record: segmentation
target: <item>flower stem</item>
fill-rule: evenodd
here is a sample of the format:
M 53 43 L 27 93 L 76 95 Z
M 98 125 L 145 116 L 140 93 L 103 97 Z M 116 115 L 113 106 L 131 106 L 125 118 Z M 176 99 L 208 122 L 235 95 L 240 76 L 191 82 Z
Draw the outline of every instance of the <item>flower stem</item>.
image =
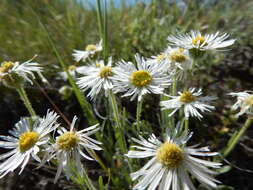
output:
M 189 119 L 187 119 L 189 118 L 185 119 L 185 131 L 188 131 L 189 127 Z
M 113 111 L 113 113 L 114 119 L 116 123 L 116 129 L 115 127 L 116 135 L 117 133 L 119 135 L 119 139 L 120 147 L 122 152 L 125 153 L 127 152 L 126 144 L 123 134 L 124 134 L 123 131 L 122 125 L 120 121 L 119 112 L 115 96 L 111 90 L 110 89 L 109 94 L 110 101 Z M 116 136 L 116 140 L 117 138 L 117 134 Z
M 107 12 L 107 0 L 105 0 L 104 3 L 104 23 L 103 40 L 104 42 L 103 47 L 104 45 L 103 49 L 104 59 L 105 60 L 107 61 L 109 52 L 108 43 L 108 27 Z
M 175 77 L 174 77 L 172 85 L 172 96 L 176 96 L 177 92 L 177 81 Z
M 176 74 L 173 79 L 171 90 L 171 92 L 172 96 L 176 96 L 177 92 L 177 83 Z M 170 125 L 171 129 L 173 129 L 175 125 L 175 121 L 174 117 L 175 119 L 175 114 L 169 118 Z
M 137 131 L 140 132 L 140 121 L 142 108 L 143 100 L 141 100 L 137 102 L 136 118 L 137 122 Z
M 120 128 L 121 128 L 121 123 L 119 118 L 119 114 L 118 107 L 117 105 L 115 96 L 111 90 L 110 90 L 109 94 L 110 100 L 113 110 L 114 119 L 115 119 L 117 127 Z
M 97 2 L 97 13 L 98 25 L 99 29 L 100 37 L 103 37 L 103 28 L 102 17 L 101 2 L 100 0 L 95 1 Z
M 87 149 L 88 153 L 94 157 L 95 159 L 106 172 L 108 172 L 108 169 L 107 168 L 101 159 L 96 153 L 93 149 Z
M 168 115 L 169 115 L 171 111 L 167 109 L 163 110 L 161 110 L 161 120 L 162 126 L 164 130 L 164 133 L 167 127 L 168 127 L 169 119 Z M 160 98 L 161 101 L 165 101 L 169 99 L 167 96 L 163 95 L 161 95 Z
M 96 190 L 96 189 L 93 185 L 87 174 L 85 168 L 83 174 L 84 180 L 89 190 Z
M 36 114 L 32 106 L 31 102 L 30 102 L 25 90 L 23 87 L 19 87 L 21 88 L 17 88 L 17 93 L 18 91 L 19 95 L 23 102 L 29 112 L 31 116 L 36 116 Z
M 105 11 L 102 11 L 102 4 L 101 0 L 96 0 L 97 4 L 97 16 L 99 31 L 100 38 L 103 40 L 103 55 L 104 61 L 107 61 L 108 57 L 109 48 L 108 47 L 108 42 L 107 23 L 107 2 L 106 0 L 104 1 L 103 10 Z
M 234 135 L 232 135 L 226 148 L 224 151 L 224 157 L 228 156 L 234 148 L 239 141 L 242 135 L 244 135 L 245 131 L 247 130 L 250 125 L 251 127 L 252 121 L 253 123 L 253 118 L 248 118 L 245 122 L 243 126 L 238 133 L 237 130 Z

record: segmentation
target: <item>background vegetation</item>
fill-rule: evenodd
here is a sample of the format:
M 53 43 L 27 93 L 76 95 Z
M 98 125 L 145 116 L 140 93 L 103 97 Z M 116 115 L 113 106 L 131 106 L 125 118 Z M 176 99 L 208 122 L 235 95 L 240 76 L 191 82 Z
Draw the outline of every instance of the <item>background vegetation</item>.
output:
M 198 86 L 203 88 L 207 94 L 218 96 L 217 110 L 206 117 L 205 127 L 195 120 L 191 127 L 198 136 L 194 136 L 199 141 L 209 145 L 213 150 L 217 150 L 225 144 L 233 131 L 240 127 L 245 118 L 235 120 L 229 106 L 233 102 L 226 94 L 232 91 L 252 90 L 253 74 L 252 66 L 253 62 L 253 0 L 216 0 L 202 1 L 198 0 L 184 1 L 184 6 L 173 1 L 163 0 L 153 0 L 150 4 L 139 3 L 129 6 L 122 0 L 119 7 L 112 3 L 107 3 L 108 33 L 110 54 L 116 61 L 121 59 L 132 60 L 134 54 L 138 52 L 147 57 L 157 54 L 165 48 L 167 44 L 166 37 L 177 32 L 185 32 L 195 29 L 210 33 L 218 30 L 224 32 L 230 33 L 237 41 L 230 51 L 226 52 L 222 56 L 210 55 L 204 58 L 199 66 L 200 72 L 192 81 L 192 86 Z M 46 93 L 66 116 L 70 121 L 75 114 L 80 118 L 79 123 L 80 128 L 86 124 L 87 119 L 82 116 L 82 112 L 74 95 L 63 97 L 59 92 L 59 88 L 69 84 L 57 74 L 62 71 L 48 38 L 48 34 L 66 64 L 70 65 L 75 64 L 71 55 L 73 49 L 84 49 L 88 43 L 96 43 L 100 40 L 98 27 L 96 7 L 82 5 L 79 1 L 71 0 L 0 0 L 0 63 L 4 60 L 18 61 L 25 61 L 37 54 L 36 61 L 44 65 L 46 78 L 50 81 L 50 84 L 42 84 L 42 90 L 38 87 L 27 87 L 28 94 L 38 114 L 43 115 L 48 108 L 54 109 L 43 92 Z M 89 176 L 96 181 L 100 179 L 112 189 L 124 189 L 129 181 L 123 159 L 117 153 L 112 136 L 113 131 L 108 128 L 105 120 L 103 128 L 104 136 L 98 139 L 103 142 L 105 147 L 111 147 L 111 149 L 103 151 L 99 155 L 108 168 L 108 172 L 103 170 L 95 163 L 87 161 L 86 166 L 89 170 Z M 253 189 L 252 174 L 243 169 L 253 170 L 252 162 L 253 154 L 252 129 L 248 129 L 247 134 L 227 160 L 233 160 L 232 167 L 230 172 L 222 174 L 218 177 L 224 184 L 232 186 L 236 189 L 248 190 Z M 52 184 L 54 168 L 50 168 L 36 171 L 32 162 L 22 175 L 11 174 L 0 181 L 0 190 L 32 188 L 37 189 L 78 189 L 77 186 L 63 179 L 56 185 Z M 17 122 L 20 116 L 24 116 L 28 114 L 15 92 L 0 85 L 0 134 L 7 134 L 7 130 Z M 159 118 L 155 116 L 159 110 L 158 103 L 158 97 L 146 97 L 144 104 L 143 119 L 145 119 L 147 132 L 152 131 L 160 135 Z M 102 116 L 107 110 L 106 105 L 101 97 L 93 106 Z M 130 119 L 135 113 L 135 107 L 128 104 L 123 99 L 121 103 Z M 131 118 L 126 125 L 131 126 Z

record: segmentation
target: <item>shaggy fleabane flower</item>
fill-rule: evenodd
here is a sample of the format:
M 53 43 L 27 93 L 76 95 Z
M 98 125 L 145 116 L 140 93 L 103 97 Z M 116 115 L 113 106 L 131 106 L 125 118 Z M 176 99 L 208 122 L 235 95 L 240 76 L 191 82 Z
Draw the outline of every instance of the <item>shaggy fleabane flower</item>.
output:
M 171 76 L 166 73 L 164 68 L 159 65 L 155 64 L 151 64 L 137 54 L 135 57 L 137 64 L 137 66 L 130 62 L 121 62 L 116 66 L 114 71 L 115 75 L 113 76 L 114 88 L 115 93 L 120 92 L 126 92 L 122 97 L 131 96 L 131 101 L 138 97 L 138 101 L 142 100 L 142 96 L 148 93 L 158 94 L 162 94 L 164 89 L 170 85 L 171 80 Z
M 27 81 L 33 84 L 32 79 L 35 79 L 34 72 L 40 73 L 42 70 L 41 65 L 35 62 L 31 62 L 34 58 L 31 59 L 23 63 L 7 61 L 5 61 L 1 64 L 0 69 L 0 82 L 4 82 L 2 83 L 7 86 L 15 87 L 21 84 L 25 81 Z
M 81 156 L 89 160 L 95 160 L 84 153 L 83 150 L 87 150 L 91 149 L 96 150 L 103 150 L 99 146 L 101 143 L 93 139 L 89 136 L 95 133 L 99 130 L 98 125 L 99 124 L 84 129 L 77 132 L 74 128 L 77 118 L 78 117 L 74 117 L 69 132 L 64 128 L 59 128 L 57 131 L 59 135 L 56 139 L 55 143 L 46 150 L 47 155 L 44 158 L 42 165 L 47 161 L 48 161 L 55 157 L 58 162 L 58 167 L 54 182 L 55 183 L 59 178 L 63 169 L 68 177 L 71 175 L 71 161 L 75 161 L 74 162 L 79 173 L 81 175 L 83 174 L 83 170 L 81 162 Z
M 75 79 L 80 75 L 78 74 L 83 74 L 87 73 L 87 66 L 70 65 L 69 65 L 68 67 L 68 71 L 71 76 Z M 63 80 L 68 80 L 68 76 L 67 73 L 63 71 L 64 72 L 60 72 L 59 74 Z
M 204 35 L 199 32 L 201 31 L 190 31 L 192 32 L 186 34 L 170 35 L 167 39 L 169 40 L 170 44 L 179 47 L 186 49 L 197 49 L 202 51 L 216 49 L 222 49 L 227 47 L 231 45 L 235 42 L 235 39 L 233 39 L 227 40 L 229 36 L 227 33 L 221 34 L 219 31 L 214 34 L 206 34 Z
M 189 70 L 192 66 L 192 60 L 190 57 L 189 52 L 187 49 L 179 48 L 173 48 L 169 46 L 165 51 L 160 54 L 156 56 L 153 56 L 149 59 L 147 59 L 147 62 L 152 65 L 154 64 L 158 64 L 159 66 L 164 68 L 164 70 L 177 76 L 177 79 L 182 79 L 184 75 L 185 71 Z
M 196 157 L 209 156 L 215 156 L 219 154 L 215 152 L 209 152 L 208 147 L 197 148 L 197 145 L 188 147 L 186 145 L 192 134 L 184 133 L 180 132 L 179 125 L 172 133 L 167 129 L 167 139 L 162 143 L 153 133 L 147 140 L 140 136 L 139 139 L 132 138 L 138 145 L 131 147 L 138 150 L 131 150 L 125 155 L 130 158 L 145 158 L 150 157 L 151 159 L 139 170 L 131 174 L 132 181 L 139 179 L 138 183 L 132 188 L 136 190 L 142 190 L 146 189 L 151 190 L 158 188 L 162 190 L 190 190 L 188 189 L 196 190 L 191 179 L 190 175 L 198 180 L 203 185 L 209 189 L 217 187 L 216 183 L 220 183 L 212 175 L 217 173 L 208 168 L 219 168 L 222 164 L 201 159 Z
M 164 67 L 167 71 L 168 70 L 170 69 L 170 65 L 171 61 L 170 62 L 169 56 L 168 47 L 166 50 L 159 54 L 155 56 L 151 56 L 151 58 L 148 58 L 146 62 L 152 65 L 154 64 L 158 64 L 160 67 Z
M 232 107 L 233 110 L 238 110 L 236 109 L 240 108 L 240 112 L 235 115 L 238 117 L 245 113 L 252 115 L 253 115 L 253 92 L 251 91 L 245 91 L 243 92 L 233 93 L 229 93 L 229 95 L 236 97 L 237 97 L 237 101 L 236 102 Z
M 199 110 L 202 112 L 206 112 L 206 111 L 210 112 L 212 110 L 216 108 L 207 104 L 205 104 L 217 98 L 209 96 L 202 97 L 198 97 L 202 95 L 202 91 L 200 88 L 199 90 L 195 92 L 195 88 L 190 88 L 189 90 L 182 92 L 178 92 L 179 96 L 174 96 L 166 95 L 171 98 L 171 99 L 159 102 L 162 107 L 162 109 L 175 109 L 169 114 L 169 118 L 170 117 L 177 111 L 181 108 L 185 109 L 184 110 L 184 114 L 185 118 L 189 118 L 189 116 L 197 117 L 198 118 L 202 118 L 202 116 L 199 112 Z
M 170 68 L 171 66 L 176 67 L 182 70 L 183 70 L 190 67 L 192 62 L 189 56 L 189 53 L 187 49 L 179 48 L 173 48 L 169 46 L 165 51 L 160 54 L 156 56 L 152 56 L 151 59 L 148 59 L 147 62 L 151 63 L 149 64 L 154 64 L 165 63 L 167 68 Z
M 81 90 L 85 91 L 89 89 L 91 89 L 90 90 L 87 96 L 92 98 L 90 99 L 95 99 L 99 93 L 102 89 L 105 91 L 105 95 L 107 96 L 109 90 L 113 88 L 112 77 L 114 74 L 114 69 L 112 66 L 112 59 L 110 58 L 107 65 L 104 64 L 104 61 L 100 61 L 95 63 L 92 65 L 86 67 L 86 72 L 84 73 L 85 72 L 81 73 L 85 76 L 79 78 L 77 82 L 78 85 Z
M 189 55 L 189 53 L 187 49 L 179 48 L 174 48 L 168 47 L 167 49 L 168 55 L 168 59 L 170 60 L 172 68 L 177 68 L 181 70 L 187 70 L 191 67 L 192 63 L 192 61 Z
M 95 44 L 90 44 L 86 46 L 85 51 L 79 50 L 72 50 L 75 52 L 72 54 L 74 58 L 74 60 L 78 62 L 82 60 L 83 61 L 84 61 L 90 56 L 92 56 L 103 49 L 102 46 L 102 40 L 100 40 L 99 44 L 93 45 Z
M 0 136 L 4 141 L 0 141 L 0 147 L 7 149 L 13 149 L 5 154 L 0 155 L 0 160 L 4 160 L 0 165 L 0 178 L 13 171 L 21 165 L 20 175 L 23 170 L 29 161 L 31 157 L 40 163 L 40 158 L 36 155 L 40 150 L 40 146 L 47 144 L 49 140 L 48 134 L 57 128 L 57 124 L 56 126 L 55 123 L 58 117 L 56 113 L 52 112 L 48 112 L 46 116 L 41 119 L 37 119 L 31 127 L 31 120 L 28 118 L 21 119 L 15 126 L 15 128 L 8 132 L 13 136 Z

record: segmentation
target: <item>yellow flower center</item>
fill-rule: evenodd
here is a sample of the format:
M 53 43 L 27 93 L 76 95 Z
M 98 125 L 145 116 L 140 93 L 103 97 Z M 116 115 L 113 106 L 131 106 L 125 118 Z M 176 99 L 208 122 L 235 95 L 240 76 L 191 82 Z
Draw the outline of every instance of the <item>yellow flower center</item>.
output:
M 171 61 L 175 62 L 179 62 L 180 63 L 186 61 L 187 57 L 185 56 L 183 52 L 184 50 L 183 48 L 179 48 L 178 50 L 173 51 L 170 55 L 170 57 L 169 57 Z
M 97 46 L 93 44 L 90 44 L 86 46 L 86 51 L 95 51 L 97 48 Z
M 169 168 L 175 168 L 179 167 L 182 162 L 184 158 L 182 149 L 178 146 L 175 144 L 167 142 L 166 142 L 162 144 L 157 151 L 156 156 L 157 160 L 165 166 Z
M 101 68 L 99 74 L 100 77 L 102 78 L 106 78 L 113 75 L 112 70 L 112 68 L 108 66 L 105 66 Z
M 73 71 L 75 71 L 77 67 L 74 65 L 70 65 L 68 68 L 68 70 Z
M 166 58 L 166 56 L 163 52 L 162 54 L 158 55 L 156 58 L 157 61 L 160 62 Z
M 57 142 L 56 142 L 59 148 L 60 149 L 68 151 L 69 150 L 73 148 L 77 145 L 79 141 L 79 137 L 73 132 L 66 132 L 60 136 L 57 140 Z
M 138 87 L 142 87 L 147 85 L 150 84 L 150 83 L 152 79 L 151 75 L 147 71 L 141 70 L 137 71 L 135 71 L 131 74 L 130 79 L 133 85 L 137 86 Z
M 4 62 L 3 62 L 0 68 L 0 73 L 7 73 L 10 69 L 14 67 L 14 63 L 10 61 L 6 61 Z
M 245 103 L 248 105 L 253 106 L 253 95 L 249 96 L 246 100 L 245 98 Z
M 19 138 L 19 148 L 21 152 L 25 152 L 26 151 L 35 145 L 35 144 L 38 140 L 39 138 L 39 134 L 36 132 L 26 132 L 22 134 Z
M 197 37 L 192 40 L 192 44 L 197 45 L 195 46 L 199 45 L 202 45 L 204 43 L 205 39 L 205 38 L 199 35 L 197 36 L 195 36 Z M 204 45 L 208 45 L 208 44 L 206 41 Z
M 183 95 L 181 95 L 179 100 L 184 103 L 189 103 L 195 101 L 196 97 L 190 92 L 188 91 L 186 91 L 181 94 Z

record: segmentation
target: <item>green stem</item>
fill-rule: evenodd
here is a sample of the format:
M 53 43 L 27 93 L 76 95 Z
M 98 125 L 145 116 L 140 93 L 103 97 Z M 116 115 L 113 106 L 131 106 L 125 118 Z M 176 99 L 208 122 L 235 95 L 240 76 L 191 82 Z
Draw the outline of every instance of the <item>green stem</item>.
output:
M 115 96 L 111 90 L 110 89 L 109 96 L 110 100 L 113 110 L 113 115 L 116 122 L 117 128 L 121 128 L 121 123 L 120 121 L 118 108 Z
M 96 190 L 96 189 L 93 185 L 87 174 L 85 168 L 83 174 L 84 180 L 89 190 Z
M 31 116 L 36 116 L 36 114 L 32 106 L 31 102 L 30 102 L 25 90 L 23 87 L 19 87 L 21 88 L 17 88 L 17 92 L 19 93 L 20 97 L 22 100 L 24 104 L 29 112 Z
M 108 31 L 107 27 L 108 25 L 107 20 L 108 22 L 107 17 L 107 1 L 105 0 L 104 3 L 104 33 L 103 37 L 104 45 L 103 49 L 104 59 L 105 60 L 107 61 L 109 52 L 108 43 Z
M 97 2 L 97 13 L 98 25 L 99 29 L 100 37 L 103 38 L 103 29 L 102 16 L 101 5 L 101 1 L 99 0 L 95 1 Z
M 100 37 L 103 41 L 103 57 L 105 61 L 107 61 L 108 55 L 108 50 L 109 52 L 108 46 L 107 29 L 107 5 L 106 0 L 104 2 L 104 12 L 102 12 L 101 5 L 101 0 L 97 0 L 97 16 L 99 31 Z
M 110 101 L 113 111 L 113 113 L 114 119 L 116 123 L 116 130 L 115 128 L 116 134 L 120 135 L 119 136 L 119 140 L 120 146 L 122 152 L 125 153 L 127 152 L 126 144 L 123 134 L 124 134 L 123 131 L 122 125 L 120 121 L 119 111 L 118 108 L 115 96 L 111 90 L 110 89 L 109 94 Z M 117 140 L 117 135 L 116 138 Z
M 186 118 L 185 121 L 185 131 L 188 131 L 189 127 L 189 118 Z
M 171 92 L 172 96 L 176 96 L 177 94 L 177 83 L 176 74 L 173 79 L 171 90 Z M 174 120 L 175 115 L 174 115 L 170 117 L 169 120 L 171 129 L 173 129 L 175 126 L 175 118 Z
M 142 108 L 143 100 L 141 100 L 137 102 L 136 118 L 137 122 L 137 131 L 140 132 L 140 124 L 141 114 Z
M 87 152 L 91 155 L 92 155 L 94 159 L 95 157 L 95 159 L 106 172 L 108 172 L 108 170 L 104 163 L 103 162 L 100 158 L 96 153 L 95 151 L 91 149 L 87 149 Z
M 237 132 L 234 133 L 237 133 L 234 137 L 234 134 L 230 139 L 228 144 L 225 150 L 224 151 L 224 157 L 228 156 L 234 148 L 239 141 L 241 137 L 242 136 L 243 136 L 245 132 L 252 123 L 253 122 L 253 118 L 248 118 L 244 124 L 243 126 L 238 133 Z
M 172 85 L 172 96 L 176 96 L 177 94 L 177 81 L 175 77 L 174 77 Z
M 168 115 L 169 115 L 171 111 L 167 109 L 163 110 L 161 110 L 161 121 L 163 129 L 166 130 L 167 126 L 168 128 L 169 119 Z M 165 101 L 169 99 L 167 96 L 163 95 L 161 95 L 160 98 L 161 101 Z

